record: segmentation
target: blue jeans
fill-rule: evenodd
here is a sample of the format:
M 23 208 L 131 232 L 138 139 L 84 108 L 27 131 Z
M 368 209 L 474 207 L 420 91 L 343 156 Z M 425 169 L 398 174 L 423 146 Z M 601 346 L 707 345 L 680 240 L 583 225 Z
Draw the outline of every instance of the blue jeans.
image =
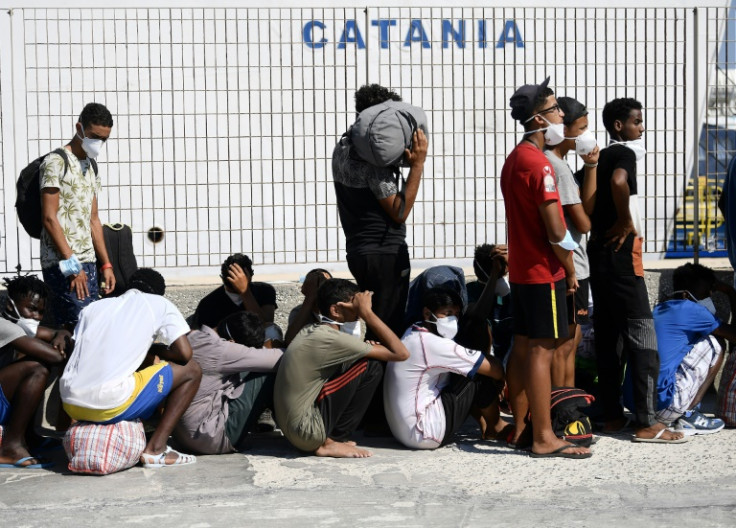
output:
M 99 293 L 96 263 L 83 263 L 82 266 L 87 276 L 87 284 L 90 295 L 80 301 L 77 297 L 76 291 L 70 291 L 70 278 L 64 277 L 57 265 L 42 269 L 44 281 L 51 290 L 50 302 L 56 325 L 73 326 L 77 324 L 81 310 L 95 300 L 99 299 Z

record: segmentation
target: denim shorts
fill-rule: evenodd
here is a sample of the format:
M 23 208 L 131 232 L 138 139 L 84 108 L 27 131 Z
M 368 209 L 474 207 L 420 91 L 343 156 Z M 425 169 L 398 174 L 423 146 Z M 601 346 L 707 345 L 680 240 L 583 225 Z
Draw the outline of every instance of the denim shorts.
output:
M 70 280 L 63 275 L 58 265 L 42 269 L 44 281 L 50 289 L 52 294 L 49 300 L 56 325 L 65 325 L 76 326 L 81 310 L 92 302 L 99 299 L 99 292 L 96 263 L 83 263 L 82 267 L 87 275 L 87 284 L 89 291 L 89 296 L 81 300 L 77 299 L 76 291 L 70 291 Z

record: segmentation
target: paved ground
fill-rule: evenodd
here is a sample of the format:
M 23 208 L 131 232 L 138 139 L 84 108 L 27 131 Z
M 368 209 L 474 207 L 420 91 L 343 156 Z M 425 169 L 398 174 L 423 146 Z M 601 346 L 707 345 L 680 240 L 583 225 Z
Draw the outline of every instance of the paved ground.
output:
M 588 460 L 534 459 L 496 443 L 479 441 L 473 423 L 467 423 L 456 443 L 433 452 L 405 450 L 392 440 L 356 437 L 357 442 L 372 449 L 374 457 L 362 460 L 335 460 L 304 456 L 292 449 L 281 436 L 255 437 L 252 448 L 241 454 L 200 457 L 196 465 L 180 468 L 148 469 L 136 468 L 104 478 L 69 474 L 62 451 L 52 455 L 58 465 L 52 471 L 0 470 L 0 517 L 2 526 L 104 526 L 139 525 L 165 527 L 248 526 L 549 526 L 558 527 L 655 526 L 734 526 L 736 517 L 736 430 L 729 430 L 680 445 L 633 444 L 627 435 L 603 437 L 594 448 L 594 456 Z M 198 288 L 172 288 L 167 294 L 187 316 L 194 308 L 197 299 L 213 286 Z M 296 284 L 279 285 L 279 318 L 299 300 Z M 659 276 L 655 273 L 648 278 L 653 299 L 660 293 Z

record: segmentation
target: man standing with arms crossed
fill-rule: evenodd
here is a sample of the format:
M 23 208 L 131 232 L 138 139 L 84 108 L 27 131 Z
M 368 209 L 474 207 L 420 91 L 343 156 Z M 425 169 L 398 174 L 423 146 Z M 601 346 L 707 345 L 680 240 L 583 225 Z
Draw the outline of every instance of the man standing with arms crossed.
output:
M 501 173 L 501 185 L 506 209 L 508 236 L 508 258 L 512 299 L 514 344 L 508 364 L 507 377 L 509 394 L 516 425 L 511 443 L 521 447 L 528 435 L 524 421 L 528 411 L 531 412 L 532 428 L 531 457 L 589 458 L 591 454 L 589 449 L 570 444 L 556 437 L 552 429 L 550 416 L 551 368 L 553 353 L 561 338 L 567 337 L 566 295 L 575 292 L 577 284 L 571 252 L 576 246 L 566 228 L 553 170 L 543 151 L 544 144 L 558 144 L 564 136 L 563 113 L 557 103 L 548 78 L 539 85 L 523 85 L 510 98 L 511 117 L 524 125 L 524 137 L 507 158 Z

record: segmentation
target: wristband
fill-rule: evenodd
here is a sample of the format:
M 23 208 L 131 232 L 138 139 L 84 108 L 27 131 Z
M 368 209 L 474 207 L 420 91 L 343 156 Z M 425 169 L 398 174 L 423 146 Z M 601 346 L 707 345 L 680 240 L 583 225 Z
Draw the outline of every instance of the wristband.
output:
M 587 163 L 587 162 L 583 165 L 587 168 L 596 168 L 598 165 L 598 163 Z
M 72 275 L 78 275 L 82 270 L 82 265 L 74 253 L 69 259 L 59 261 L 59 267 L 64 277 L 68 277 Z
M 105 264 L 104 264 L 100 267 L 100 271 L 103 271 L 107 269 L 112 269 L 113 267 L 113 265 L 109 262 Z

